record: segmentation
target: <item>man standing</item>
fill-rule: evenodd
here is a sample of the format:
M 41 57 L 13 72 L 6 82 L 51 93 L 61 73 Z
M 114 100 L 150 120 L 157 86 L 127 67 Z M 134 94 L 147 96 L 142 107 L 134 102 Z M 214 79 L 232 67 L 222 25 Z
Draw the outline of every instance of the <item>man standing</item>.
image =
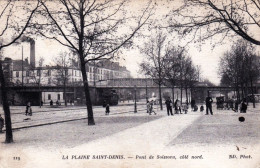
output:
M 210 110 L 211 115 L 213 115 L 212 108 L 212 103 L 213 101 L 209 94 L 209 91 L 208 93 L 208 97 L 206 99 L 206 115 L 208 115 L 208 110 Z
M 170 114 L 173 115 L 172 110 L 172 102 L 169 96 L 168 98 L 165 102 L 167 110 L 168 117 Z
M 31 103 L 29 101 L 26 106 L 26 111 L 25 115 L 28 116 L 26 115 L 32 116 L 32 114 Z

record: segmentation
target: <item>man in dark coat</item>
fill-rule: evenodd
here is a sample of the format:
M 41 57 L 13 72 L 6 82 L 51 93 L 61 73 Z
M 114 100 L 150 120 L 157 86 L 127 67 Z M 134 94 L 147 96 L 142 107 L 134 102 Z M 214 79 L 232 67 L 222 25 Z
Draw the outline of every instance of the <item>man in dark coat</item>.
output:
M 167 110 L 168 117 L 170 114 L 173 115 L 172 110 L 172 102 L 169 96 L 168 98 L 165 102 Z
M 195 102 L 195 100 L 193 98 L 191 101 L 191 109 L 194 110 Z
M 246 99 L 243 99 L 240 106 L 240 113 L 246 113 L 247 108 Z
M 206 115 L 208 115 L 208 109 L 210 111 L 211 115 L 213 115 L 212 108 L 212 103 L 213 101 L 209 94 L 208 93 L 208 97 L 206 97 Z

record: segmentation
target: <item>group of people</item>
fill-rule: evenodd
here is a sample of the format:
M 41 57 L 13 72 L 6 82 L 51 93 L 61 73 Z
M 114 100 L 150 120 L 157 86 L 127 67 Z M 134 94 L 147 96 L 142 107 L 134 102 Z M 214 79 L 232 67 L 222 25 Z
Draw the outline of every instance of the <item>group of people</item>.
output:
M 182 114 L 182 109 L 187 115 L 188 107 L 188 102 L 184 103 L 186 104 L 181 105 L 181 103 L 177 98 L 174 104 L 175 114 Z M 212 97 L 209 95 L 208 95 L 205 100 L 206 108 L 206 114 L 204 115 L 209 115 L 209 114 L 213 115 L 212 105 L 213 101 Z M 168 97 L 165 102 L 167 110 L 167 115 L 173 115 L 172 108 L 173 104 L 170 98 L 171 97 Z M 240 106 L 240 112 L 242 113 L 246 113 L 247 107 L 247 102 L 245 98 L 241 101 Z M 191 107 L 192 111 L 196 111 L 198 110 L 198 106 L 196 105 L 195 100 L 191 100 Z M 237 100 L 235 103 L 235 107 L 234 109 L 232 105 L 232 110 L 234 110 L 236 112 L 238 112 L 239 104 Z M 202 112 L 204 111 L 204 107 L 202 104 L 200 107 L 200 112 Z
M 174 104 L 172 102 L 170 98 L 171 97 L 168 97 L 165 102 L 167 111 L 167 115 L 170 116 L 168 115 L 173 115 L 173 113 L 172 109 L 173 105 L 174 105 L 175 114 L 182 114 L 182 110 L 186 115 L 188 111 L 188 103 L 186 103 L 182 105 L 180 101 L 181 100 L 176 99 L 176 102 L 175 100 Z
M 187 100 L 185 104 L 181 104 L 180 100 L 176 99 L 173 105 L 171 98 L 169 97 L 168 97 L 165 102 L 168 116 L 173 115 L 173 113 L 172 109 L 174 105 L 175 114 L 183 114 L 182 111 L 186 114 L 187 114 L 188 110 L 188 104 Z M 212 116 L 213 114 L 212 107 L 212 103 L 213 101 L 211 97 L 209 95 L 206 99 L 206 115 L 210 114 L 209 113 L 209 111 Z M 198 106 L 196 105 L 195 100 L 191 100 L 191 108 L 193 111 L 197 111 L 198 110 Z M 203 104 L 200 108 L 200 111 L 202 112 L 204 111 L 204 107 Z
M 148 112 L 150 116 L 153 112 L 156 116 L 156 113 L 153 108 L 154 102 L 152 99 L 151 101 L 147 101 L 147 105 L 146 103 L 147 107 L 147 114 Z
M 61 104 L 58 99 L 56 102 L 57 107 L 58 106 L 62 105 Z M 50 100 L 50 106 L 53 106 L 53 100 Z

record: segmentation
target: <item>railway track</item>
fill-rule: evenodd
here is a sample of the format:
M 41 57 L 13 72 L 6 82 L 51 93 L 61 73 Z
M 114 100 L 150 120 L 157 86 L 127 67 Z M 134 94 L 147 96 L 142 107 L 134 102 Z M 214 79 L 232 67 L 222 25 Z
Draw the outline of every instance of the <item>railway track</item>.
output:
M 76 109 L 63 109 L 51 111 L 41 111 L 35 112 L 34 111 L 33 116 L 27 116 L 26 117 L 24 113 L 15 113 L 15 115 L 11 117 L 15 119 L 13 121 L 12 124 L 12 129 L 15 130 L 23 129 L 28 128 L 41 126 L 60 123 L 73 121 L 87 119 L 86 114 L 87 114 L 85 110 L 87 108 L 78 108 Z M 122 110 L 117 110 L 120 112 L 114 112 L 109 115 L 115 117 L 116 115 L 125 114 L 129 113 L 130 114 L 134 112 L 133 110 L 129 110 L 129 108 L 126 108 Z M 106 116 L 102 107 L 101 106 L 97 112 L 96 110 L 96 114 L 95 117 L 109 117 L 107 116 Z M 146 112 L 146 108 L 138 108 L 137 112 L 141 113 L 140 112 L 144 113 Z M 22 118 L 21 115 L 24 115 L 25 117 Z M 40 115 L 43 113 L 45 115 Z M 6 128 L 2 129 L 5 130 L 5 129 Z

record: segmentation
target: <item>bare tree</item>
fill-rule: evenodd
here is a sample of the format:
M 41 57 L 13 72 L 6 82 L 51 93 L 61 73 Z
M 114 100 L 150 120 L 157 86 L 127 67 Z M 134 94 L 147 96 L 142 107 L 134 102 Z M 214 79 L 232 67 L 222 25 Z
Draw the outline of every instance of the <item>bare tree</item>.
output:
M 39 5 L 39 4 L 36 0 L 35 3 L 37 4 L 32 6 L 26 2 L 22 2 L 22 6 L 19 6 L 17 1 L 5 0 L 7 1 L 1 1 L 0 4 L 0 20 L 2 24 L 0 27 L 0 52 L 5 48 L 15 43 L 22 35 L 25 31 L 35 12 Z M 12 127 L 10 112 L 10 109 L 7 98 L 6 83 L 4 76 L 2 65 L 2 58 L 0 58 L 0 81 L 2 94 L 3 106 L 5 116 L 6 134 L 6 138 L 5 143 L 9 143 L 13 142 Z M 17 13 L 14 11 L 24 11 L 23 15 L 23 18 L 17 17 L 15 13 Z M 28 7 L 28 10 L 24 9 Z M 12 34 L 12 37 L 9 36 Z
M 163 65 L 164 73 L 165 79 L 164 77 L 164 82 L 166 86 L 170 86 L 172 89 L 172 98 L 174 102 L 174 87 L 177 86 L 180 73 L 180 66 L 178 59 L 178 55 L 183 54 L 181 53 L 185 50 L 183 48 L 179 48 L 170 46 L 169 47 L 166 52 L 164 61 L 166 62 Z
M 196 39 L 202 41 L 212 37 L 218 34 L 222 34 L 219 42 L 221 42 L 227 37 L 231 37 L 235 34 L 256 45 L 260 45 L 259 33 L 260 29 L 260 0 L 234 0 L 229 1 L 223 0 L 183 0 L 182 4 L 179 8 L 172 11 L 169 15 L 170 16 L 169 23 L 169 27 L 179 32 L 180 34 L 185 35 L 189 34 L 192 32 L 194 33 L 192 40 Z
M 65 104 L 65 106 L 67 106 L 67 102 L 66 91 L 70 76 L 68 72 L 68 69 L 73 66 L 71 66 L 71 63 L 69 54 L 65 52 L 61 52 L 59 55 L 59 57 L 55 57 L 55 61 L 54 61 L 56 64 L 57 65 L 56 70 L 57 71 L 55 75 L 55 80 L 57 85 L 58 85 L 62 84 L 63 88 L 63 92 Z
M 189 72 L 188 70 L 190 62 L 190 56 L 189 58 L 187 54 L 184 49 L 183 51 L 178 54 L 177 59 L 179 70 L 177 77 L 178 76 L 177 82 L 178 80 L 178 86 L 180 87 L 181 95 L 180 94 L 181 98 L 180 100 L 182 104 L 183 89 L 187 88 L 186 87 L 187 76 Z
M 219 73 L 221 77 L 221 82 L 223 83 L 221 84 L 235 86 L 236 90 L 237 99 L 240 100 L 240 96 L 241 94 L 243 99 L 244 98 L 249 95 L 248 94 L 248 86 L 250 85 L 251 89 L 251 93 L 253 97 L 254 92 L 253 88 L 253 84 L 259 77 L 259 62 L 255 53 L 255 51 L 254 47 L 250 44 L 240 40 L 241 41 L 239 41 L 233 45 L 231 51 L 225 53 L 221 59 L 220 62 L 219 69 Z
M 191 59 L 191 57 L 187 57 L 184 63 L 184 67 L 183 71 L 184 69 L 183 75 L 184 73 L 184 82 L 183 80 L 186 96 L 186 100 L 188 103 L 188 97 L 189 97 L 188 93 L 188 89 L 190 89 L 191 95 L 192 93 L 192 89 L 196 86 L 194 85 L 198 82 L 200 73 L 200 69 L 196 67 L 193 63 Z M 192 98 L 192 94 L 191 96 Z
M 159 101 L 161 110 L 163 110 L 162 102 L 161 87 L 164 82 L 164 74 L 163 70 L 164 65 L 162 64 L 166 63 L 165 58 L 165 53 L 166 47 L 165 49 L 165 44 L 166 36 L 162 34 L 164 33 L 158 32 L 154 38 L 151 38 L 149 42 L 145 43 L 141 49 L 140 49 L 142 54 L 143 53 L 145 58 L 141 64 L 140 63 L 140 68 L 143 73 L 148 76 L 154 79 L 155 83 L 157 83 L 159 87 Z
M 44 22 L 37 21 L 37 25 L 31 25 L 38 30 L 42 29 L 46 30 L 37 32 L 46 38 L 55 40 L 62 45 L 67 47 L 71 50 L 78 56 L 83 79 L 84 90 L 88 115 L 88 125 L 95 125 L 89 87 L 85 65 L 90 61 L 113 58 L 118 50 L 130 42 L 130 40 L 136 33 L 146 22 L 151 14 L 150 3 L 144 8 L 139 17 L 133 18 L 126 16 L 125 12 L 123 9 L 128 1 L 124 0 L 119 1 L 113 0 L 106 0 L 102 1 L 92 0 L 73 0 L 45 1 L 41 0 L 42 8 L 41 13 Z M 135 25 L 135 27 L 131 27 L 128 25 Z

